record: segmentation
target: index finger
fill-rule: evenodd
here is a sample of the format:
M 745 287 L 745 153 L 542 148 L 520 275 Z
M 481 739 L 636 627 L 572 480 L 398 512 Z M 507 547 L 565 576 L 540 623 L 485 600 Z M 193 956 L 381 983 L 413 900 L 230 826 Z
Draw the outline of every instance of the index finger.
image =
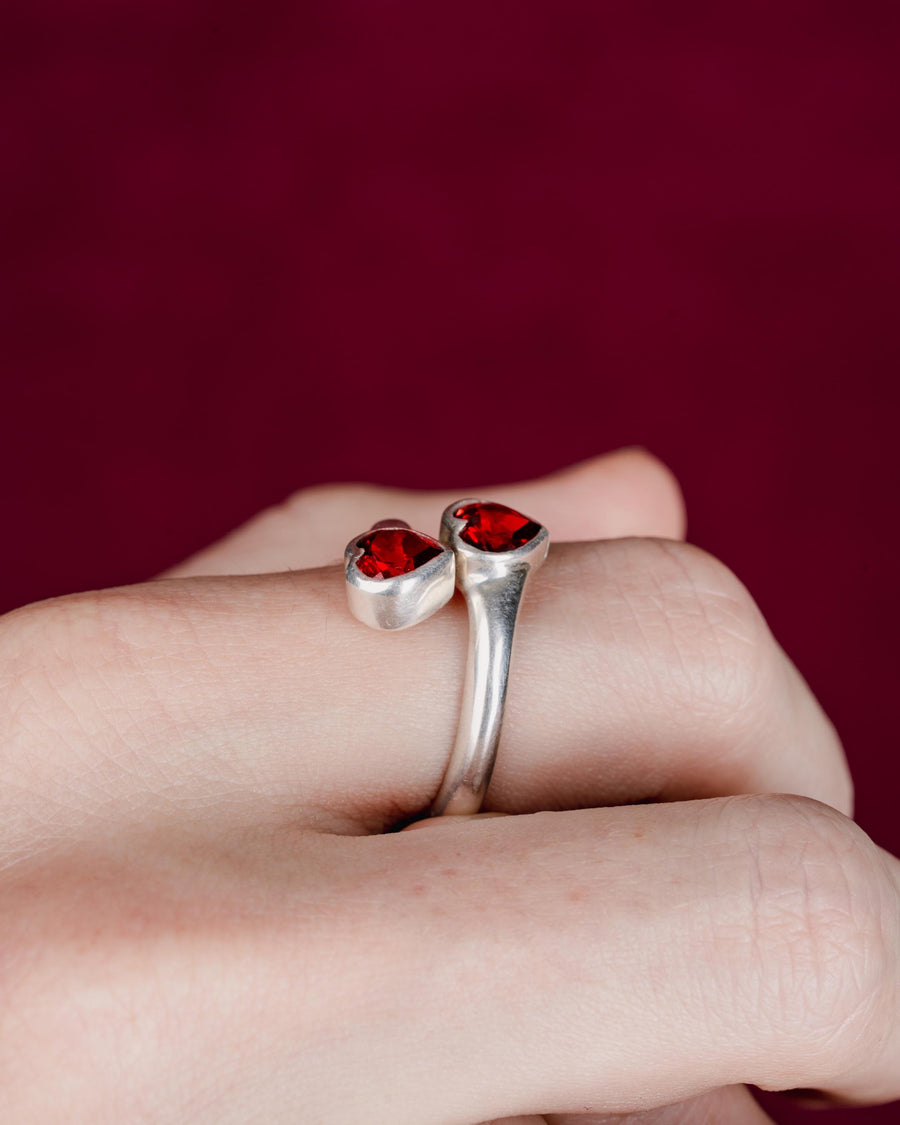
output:
M 464 494 L 486 496 L 551 523 L 555 541 L 581 541 L 628 536 L 651 536 L 682 539 L 685 531 L 684 503 L 676 479 L 663 463 L 642 449 L 627 448 L 580 463 L 539 479 L 485 488 L 456 488 L 451 491 L 414 491 L 363 484 L 324 485 L 301 490 L 282 504 L 267 509 L 217 543 L 165 572 L 164 577 L 252 573 L 318 567 L 339 561 L 348 538 L 385 518 L 401 518 L 418 530 L 436 535 L 442 509 Z

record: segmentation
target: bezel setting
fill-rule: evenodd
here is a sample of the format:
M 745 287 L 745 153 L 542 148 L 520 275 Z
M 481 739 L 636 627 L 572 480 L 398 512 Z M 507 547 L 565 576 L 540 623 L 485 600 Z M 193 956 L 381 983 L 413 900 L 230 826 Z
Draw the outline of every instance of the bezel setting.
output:
M 527 518 L 541 528 L 535 536 L 517 548 L 500 551 L 486 551 L 474 546 L 461 537 L 461 533 L 469 522 L 454 514 L 458 509 L 485 502 L 471 497 L 457 501 L 444 510 L 441 523 L 440 539 L 456 556 L 456 584 L 461 589 L 470 584 L 505 577 L 523 568 L 530 572 L 536 570 L 546 558 L 549 546 L 549 530 L 538 521 Z
M 359 569 L 358 562 L 366 554 L 359 541 L 370 533 L 371 529 L 354 537 L 345 548 L 345 586 L 350 610 L 357 619 L 371 628 L 387 631 L 396 631 L 408 628 L 426 619 L 443 607 L 453 596 L 455 584 L 455 556 L 444 543 L 420 532 L 415 534 L 433 544 L 441 552 L 422 565 L 404 573 L 388 577 L 369 577 Z M 376 525 L 378 530 L 410 530 L 406 523 L 399 521 L 381 521 Z

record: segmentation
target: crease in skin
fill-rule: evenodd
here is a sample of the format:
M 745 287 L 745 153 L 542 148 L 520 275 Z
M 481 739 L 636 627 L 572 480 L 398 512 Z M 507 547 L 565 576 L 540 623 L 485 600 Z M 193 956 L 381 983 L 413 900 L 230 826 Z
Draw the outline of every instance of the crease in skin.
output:
M 682 1102 L 652 1110 L 623 1114 L 607 1114 L 549 1115 L 533 1119 L 535 1125 L 540 1121 L 544 1125 L 774 1125 L 771 1119 L 757 1103 L 746 1086 L 730 1086 L 720 1088 Z M 504 1120 L 496 1125 L 508 1125 Z

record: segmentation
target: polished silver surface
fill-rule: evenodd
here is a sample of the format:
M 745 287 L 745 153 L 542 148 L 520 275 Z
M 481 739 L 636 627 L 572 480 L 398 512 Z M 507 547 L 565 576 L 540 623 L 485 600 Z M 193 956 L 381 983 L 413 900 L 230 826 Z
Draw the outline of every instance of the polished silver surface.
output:
M 482 502 L 471 498 L 454 502 L 443 514 L 440 537 L 456 556 L 456 584 L 467 601 L 469 617 L 469 642 L 461 710 L 456 738 L 440 790 L 430 810 L 432 816 L 474 814 L 481 808 L 492 774 L 500 738 L 512 656 L 515 628 L 522 597 L 531 574 L 543 563 L 549 548 L 549 533 L 543 525 L 535 538 L 518 548 L 504 552 L 485 552 L 461 540 L 460 533 L 467 524 L 452 513 L 464 505 Z
M 345 548 L 345 586 L 350 610 L 357 619 L 374 629 L 394 631 L 407 628 L 426 619 L 446 604 L 454 594 L 455 560 L 452 550 L 443 547 L 440 554 L 423 565 L 405 574 L 387 578 L 372 578 L 360 571 L 356 563 L 365 553 L 357 544 L 368 532 L 361 532 Z M 378 529 L 408 529 L 409 525 L 402 521 L 382 520 L 374 526 Z M 434 541 L 437 547 L 442 547 L 441 543 Z

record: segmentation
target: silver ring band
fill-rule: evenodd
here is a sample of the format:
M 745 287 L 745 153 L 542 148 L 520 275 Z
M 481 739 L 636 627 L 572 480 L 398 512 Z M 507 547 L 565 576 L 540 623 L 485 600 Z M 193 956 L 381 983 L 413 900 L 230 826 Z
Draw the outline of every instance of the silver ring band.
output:
M 494 550 L 477 546 L 465 535 L 469 522 L 460 513 L 499 505 L 482 505 L 476 500 L 462 500 L 448 507 L 443 514 L 439 540 L 452 549 L 456 558 L 456 585 L 466 599 L 469 619 L 469 639 L 462 701 L 456 738 L 439 791 L 432 805 L 430 815 L 472 815 L 481 809 L 492 775 L 500 739 L 511 664 L 516 623 L 528 579 L 546 558 L 550 535 L 545 527 L 520 516 L 523 526 L 536 530 L 521 546 L 499 546 L 493 539 Z

